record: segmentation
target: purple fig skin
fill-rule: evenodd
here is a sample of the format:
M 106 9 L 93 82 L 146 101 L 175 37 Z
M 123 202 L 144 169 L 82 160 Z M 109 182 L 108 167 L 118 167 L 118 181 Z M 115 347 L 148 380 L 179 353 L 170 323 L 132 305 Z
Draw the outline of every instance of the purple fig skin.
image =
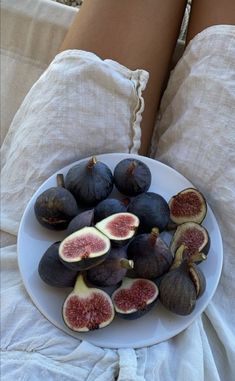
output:
M 150 234 L 142 234 L 135 237 L 128 247 L 128 258 L 134 260 L 134 273 L 139 277 L 150 279 L 154 279 L 161 276 L 168 271 L 170 267 L 173 260 L 173 257 L 170 250 L 163 240 L 162 240 L 157 233 L 156 236 L 153 232 Z
M 116 166 L 114 170 L 114 181 L 115 185 L 120 192 L 125 195 L 132 197 L 136 196 L 148 190 L 151 184 L 151 172 L 147 165 L 140 160 L 135 159 L 131 158 L 127 158 L 119 162 Z
M 127 210 L 127 208 L 123 202 L 117 199 L 110 198 L 102 201 L 94 208 L 94 222 L 96 223 L 109 216 L 116 213 L 126 212 Z
M 34 205 L 34 210 L 37 221 L 44 227 L 51 230 L 65 230 L 70 222 L 78 212 L 78 209 L 76 201 L 73 195 L 66 189 L 62 187 L 53 187 L 46 190 L 38 196 Z
M 92 268 L 87 270 L 87 279 L 93 284 L 101 287 L 105 287 L 114 286 L 120 283 L 125 275 L 126 275 L 127 269 L 121 267 L 120 262 L 121 258 L 127 258 L 126 250 L 124 247 L 118 248 L 113 247 L 110 252 L 106 260 L 100 264 Z
M 79 206 L 95 206 L 101 201 L 107 198 L 112 191 L 113 187 L 113 176 L 111 171 L 109 167 L 104 163 L 98 160 L 94 157 L 86 162 L 79 163 L 70 168 L 65 178 L 65 185 L 68 190 L 72 193 L 77 201 Z
M 78 215 L 73 218 L 69 224 L 67 229 L 68 235 L 72 234 L 73 233 L 76 231 L 81 229 L 87 226 L 93 226 L 94 224 L 94 209 L 91 209 L 78 214 Z
M 145 192 L 133 198 L 128 206 L 127 211 L 137 216 L 140 220 L 140 224 L 138 230 L 138 234 L 145 233 L 150 233 L 153 227 L 157 227 L 160 232 L 166 229 L 169 222 L 170 210 L 168 204 L 164 198 L 160 195 L 152 192 Z
M 60 242 L 56 242 L 50 246 L 46 251 L 39 262 L 38 271 L 40 278 L 47 284 L 51 286 L 60 288 L 67 287 L 73 287 L 75 283 L 78 273 L 75 269 L 75 271 L 69 269 L 63 265 L 59 258 L 59 253 L 58 253 Z
M 195 286 L 188 273 L 188 264 L 185 260 L 178 268 L 177 268 L 168 272 L 163 278 L 160 284 L 159 289 L 159 294 L 160 300 L 164 307 L 174 313 L 183 316 L 188 315 L 194 310 L 196 302 L 197 297 L 196 290 Z

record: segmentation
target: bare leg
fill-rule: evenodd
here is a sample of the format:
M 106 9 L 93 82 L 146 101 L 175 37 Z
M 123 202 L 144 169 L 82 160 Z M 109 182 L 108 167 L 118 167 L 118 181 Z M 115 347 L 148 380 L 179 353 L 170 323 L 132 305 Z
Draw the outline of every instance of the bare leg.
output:
M 150 74 L 148 85 L 143 95 L 145 100 L 145 109 L 141 126 L 142 130 L 142 139 L 140 153 L 147 154 L 150 142 L 157 109 L 160 99 L 163 87 L 168 74 L 171 58 L 178 36 L 184 12 L 186 0 L 180 0 L 175 1 L 169 0 L 130 0 L 126 1 L 106 0 L 85 0 L 61 47 L 61 50 L 74 49 L 78 49 L 90 51 L 95 53 L 103 59 L 109 58 L 117 61 L 131 69 L 146 69 Z
M 187 37 L 187 43 L 197 34 L 206 28 L 210 26 L 222 24 L 226 24 L 235 25 L 235 0 L 193 0 L 189 25 Z

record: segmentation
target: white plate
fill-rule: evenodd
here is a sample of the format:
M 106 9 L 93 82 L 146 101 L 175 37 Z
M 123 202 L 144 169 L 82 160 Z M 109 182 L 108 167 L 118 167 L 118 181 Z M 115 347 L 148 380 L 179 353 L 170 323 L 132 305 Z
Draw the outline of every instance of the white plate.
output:
M 168 339 L 178 334 L 191 324 L 194 319 L 202 313 L 211 299 L 217 287 L 222 269 L 223 253 L 221 234 L 215 216 L 208 205 L 208 212 L 203 224 L 209 232 L 211 240 L 211 245 L 207 260 L 199 265 L 206 276 L 207 284 L 206 291 L 198 301 L 194 310 L 190 315 L 183 317 L 169 312 L 158 301 L 153 309 L 146 315 L 136 320 L 129 321 L 115 317 L 114 321 L 108 326 L 102 329 L 85 333 L 77 333 L 72 331 L 65 326 L 61 314 L 62 304 L 71 289 L 59 289 L 48 286 L 41 280 L 38 274 L 38 264 L 45 250 L 54 242 L 60 240 L 65 236 L 65 232 L 52 232 L 39 225 L 34 214 L 34 203 L 39 194 L 46 189 L 56 185 L 56 173 L 41 185 L 28 204 L 21 221 L 18 238 L 18 262 L 24 284 L 32 300 L 44 316 L 57 327 L 75 338 L 84 339 L 95 345 L 112 348 L 129 347 L 137 348 L 152 345 Z M 186 178 L 171 168 L 155 160 L 145 157 L 118 153 L 116 154 L 107 154 L 96 156 L 102 161 L 108 165 L 112 171 L 119 161 L 127 157 L 133 157 L 138 158 L 147 164 L 152 174 L 152 182 L 149 190 L 160 194 L 168 201 L 171 196 L 192 185 Z M 65 174 L 74 163 L 57 172 Z M 169 233 L 164 233 L 164 239 L 169 242 Z M 118 193 L 115 189 L 110 196 L 118 197 Z

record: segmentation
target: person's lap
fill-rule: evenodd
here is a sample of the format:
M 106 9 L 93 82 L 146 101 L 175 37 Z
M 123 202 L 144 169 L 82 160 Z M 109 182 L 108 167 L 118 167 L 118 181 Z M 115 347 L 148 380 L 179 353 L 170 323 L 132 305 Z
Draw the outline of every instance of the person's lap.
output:
M 234 287 L 232 283 L 233 243 L 235 221 L 234 198 L 234 184 L 235 180 L 234 167 L 234 89 L 233 85 L 234 71 L 233 63 L 235 34 L 234 27 L 209 28 L 192 41 L 171 76 L 161 104 L 161 108 L 152 143 L 152 157 L 160 160 L 174 167 L 190 179 L 205 195 L 216 214 L 222 231 L 226 253 L 221 281 L 216 294 L 203 316 L 203 326 L 200 320 L 176 339 L 169 340 L 165 349 L 171 346 L 179 351 L 186 360 L 185 369 L 196 366 L 199 370 L 194 369 L 192 380 L 201 378 L 204 371 L 205 379 L 232 379 L 233 369 L 231 361 L 233 354 L 231 339 L 232 326 L 228 318 L 234 309 L 230 296 L 234 294 Z M 135 72 L 112 61 L 103 61 L 91 53 L 71 51 L 58 56 L 43 76 L 35 85 L 18 111 L 3 146 L 3 201 L 5 205 L 3 212 L 3 229 L 16 235 L 22 212 L 31 195 L 48 176 L 68 163 L 91 154 L 115 151 L 137 153 L 140 142 L 140 124 L 143 108 L 142 91 L 147 82 L 147 74 L 143 71 Z M 4 349 L 22 350 L 26 352 L 32 349 L 49 357 L 55 356 L 55 350 L 64 339 L 59 333 L 55 345 L 48 346 L 48 328 L 43 318 L 38 316 L 30 301 L 23 303 L 26 298 L 21 285 L 15 290 L 11 281 L 4 290 L 5 294 L 15 291 L 20 301 L 15 313 L 9 300 L 4 321 L 6 325 L 3 339 Z M 35 331 L 25 330 L 15 341 L 11 333 L 15 331 L 26 304 L 31 318 L 40 319 L 40 340 Z M 139 359 L 146 356 L 146 369 L 138 362 L 139 371 L 149 376 L 151 355 L 160 357 L 160 346 L 153 346 L 148 353 L 140 350 L 137 354 Z M 185 354 L 185 345 L 192 345 L 192 337 L 190 343 L 190 334 L 200 347 L 205 359 Z M 4 263 L 8 273 L 11 266 L 5 258 L 12 251 L 11 258 L 15 257 L 15 249 L 10 248 L 5 251 Z M 174 374 L 174 367 L 169 366 L 165 373 L 161 370 L 163 378 Z M 168 350 L 168 363 L 173 363 L 172 351 Z M 116 354 L 109 358 L 109 363 L 117 361 Z M 34 344 L 28 345 L 35 333 Z M 221 351 L 215 350 L 215 345 L 220 345 Z M 72 363 L 65 355 L 64 362 Z M 11 320 L 6 318 L 11 310 Z M 9 364 L 16 359 L 6 359 Z M 107 115 L 107 103 L 111 106 Z M 74 350 L 74 342 L 68 352 Z M 58 372 L 53 362 L 53 371 Z M 208 350 L 214 361 L 209 359 Z M 220 54 L 225 44 L 224 54 Z M 156 369 L 155 377 L 159 376 Z

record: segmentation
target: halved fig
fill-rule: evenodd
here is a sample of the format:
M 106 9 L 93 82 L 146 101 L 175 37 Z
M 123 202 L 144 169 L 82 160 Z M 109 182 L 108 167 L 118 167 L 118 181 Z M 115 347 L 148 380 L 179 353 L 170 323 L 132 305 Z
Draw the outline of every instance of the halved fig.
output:
M 134 236 L 137 230 L 139 225 L 139 221 L 138 217 L 131 213 L 124 212 L 126 213 L 117 213 L 110 216 L 97 223 L 95 227 L 109 238 L 113 243 L 120 244 L 126 244 L 127 241 Z
M 110 250 L 110 242 L 109 238 L 93 227 L 85 227 L 75 232 L 64 239 L 61 243 L 59 248 L 59 252 L 60 260 L 69 268 L 74 269 L 79 271 L 88 269 L 104 261 L 108 254 Z
M 170 220 L 174 223 L 178 225 L 187 222 L 195 222 L 200 224 L 206 216 L 207 210 L 207 206 L 206 201 L 204 197 L 201 192 L 196 189 L 192 188 L 187 188 L 172 197 L 169 202 L 170 214 Z
M 204 254 L 207 254 L 209 250 L 210 246 L 210 238 L 206 228 L 199 224 L 194 222 L 188 222 L 178 226 L 172 238 L 170 245 L 171 251 L 174 257 L 176 251 L 182 243 L 187 247 L 184 253 L 184 257 L 189 257 L 197 251 L 201 252 L 202 250 Z
M 153 306 L 158 296 L 158 288 L 155 283 L 151 281 L 146 279 L 140 278 L 133 279 L 125 277 L 122 282 L 121 286 L 112 294 L 112 299 L 116 313 L 119 316 L 126 319 L 136 319 L 142 316 L 148 312 Z
M 127 259 L 126 249 L 122 247 L 120 248 L 115 248 L 114 246 L 111 250 L 107 259 L 100 264 L 88 270 L 87 271 L 87 278 L 89 281 L 97 286 L 106 287 L 116 285 L 121 282 L 124 276 L 126 275 L 127 269 L 133 269 L 133 261 Z
M 115 315 L 113 306 L 112 301 L 109 295 L 100 289 L 88 287 L 85 282 L 82 273 L 77 278 L 75 286 L 72 292 L 68 296 L 65 301 L 63 305 L 62 315 L 65 323 L 71 330 L 79 332 L 84 332 L 93 330 L 105 327 L 111 323 Z

